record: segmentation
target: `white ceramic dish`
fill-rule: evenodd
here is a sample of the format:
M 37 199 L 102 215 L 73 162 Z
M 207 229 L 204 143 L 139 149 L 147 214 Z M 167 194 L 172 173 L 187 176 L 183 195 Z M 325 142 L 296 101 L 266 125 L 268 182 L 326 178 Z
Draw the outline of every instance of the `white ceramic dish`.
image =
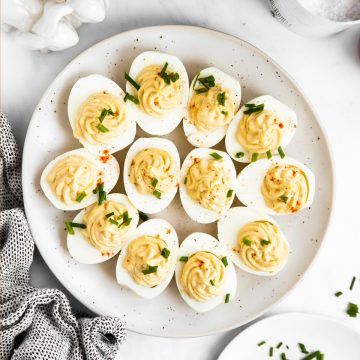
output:
M 287 359 L 303 359 L 307 355 L 302 353 L 299 348 L 298 343 L 304 344 L 309 353 L 319 350 L 324 354 L 326 360 L 356 360 L 360 359 L 360 334 L 351 328 L 336 320 L 328 317 L 318 315 L 295 313 L 287 313 L 266 318 L 252 325 L 242 332 L 231 341 L 218 358 L 218 360 L 232 360 L 238 358 L 242 360 L 251 360 L 280 359 L 281 353 L 285 351 Z M 273 347 L 273 358 L 269 357 L 269 347 Z M 263 346 L 257 346 L 261 341 L 267 341 Z M 284 344 L 278 349 L 275 348 L 281 341 Z
M 251 45 L 235 37 L 206 29 L 186 26 L 160 26 L 126 32 L 105 40 L 92 47 L 73 60 L 56 78 L 45 93 L 35 111 L 29 127 L 23 153 L 23 185 L 26 214 L 39 251 L 53 272 L 71 293 L 91 310 L 99 314 L 117 316 L 125 320 L 128 329 L 150 335 L 174 337 L 191 337 L 205 335 L 234 328 L 246 323 L 261 315 L 282 298 L 298 283 L 313 261 L 321 245 L 329 222 L 333 196 L 333 177 L 332 162 L 324 134 L 308 101 L 291 78 L 265 54 Z M 67 115 L 67 99 L 72 86 L 78 78 L 93 73 L 108 76 L 125 89 L 124 71 L 128 70 L 133 59 L 142 51 L 155 49 L 166 51 L 179 57 L 184 63 L 191 79 L 199 69 L 214 65 L 240 80 L 244 102 L 263 94 L 270 94 L 294 109 L 298 114 L 299 125 L 294 139 L 286 149 L 286 153 L 305 163 L 314 171 L 317 181 L 316 195 L 312 207 L 292 216 L 276 218 L 290 243 L 291 253 L 285 269 L 275 277 L 260 277 L 237 270 L 237 293 L 233 301 L 206 314 L 196 313 L 183 302 L 173 279 L 166 291 L 151 301 L 136 297 L 132 292 L 119 286 L 115 275 L 116 257 L 99 265 L 83 265 L 76 262 L 67 251 L 63 221 L 73 219 L 74 213 L 65 213 L 54 208 L 40 190 L 39 179 L 44 166 L 56 156 L 64 152 L 78 147 L 78 141 L 72 137 Z M 204 225 L 193 222 L 184 212 L 177 193 L 175 199 L 165 211 L 158 213 L 155 217 L 167 219 L 176 229 L 180 242 L 193 231 L 206 232 L 216 237 L 216 223 Z M 182 161 L 193 147 L 186 141 L 181 123 L 175 131 L 164 137 L 173 141 L 178 148 Z M 122 168 L 127 148 L 115 154 Z M 124 193 L 121 180 L 113 191 Z M 214 148 L 224 151 L 224 140 Z M 136 138 L 146 135 L 138 127 Z M 237 172 L 244 165 L 236 164 Z M 240 205 L 235 199 L 234 206 Z

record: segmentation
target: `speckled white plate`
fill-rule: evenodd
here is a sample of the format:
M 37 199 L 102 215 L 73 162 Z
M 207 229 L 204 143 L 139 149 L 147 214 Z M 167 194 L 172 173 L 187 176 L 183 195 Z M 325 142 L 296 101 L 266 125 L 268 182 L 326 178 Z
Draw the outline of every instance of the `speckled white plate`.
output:
M 23 155 L 23 185 L 26 214 L 39 251 L 53 272 L 71 293 L 85 305 L 98 314 L 118 316 L 126 321 L 127 328 L 142 333 L 159 336 L 178 337 L 189 337 L 205 335 L 237 327 L 261 315 L 282 298 L 298 283 L 313 261 L 322 243 L 330 217 L 333 194 L 333 177 L 332 162 L 324 134 L 307 99 L 291 78 L 269 57 L 251 45 L 235 37 L 206 29 L 186 26 L 161 26 L 134 30 L 117 35 L 101 42 L 79 55 L 61 72 L 46 91 L 35 111 L 28 130 Z M 263 94 L 270 94 L 292 107 L 297 113 L 299 121 L 298 129 L 293 141 L 286 149 L 286 153 L 305 163 L 314 171 L 317 181 L 316 195 L 313 206 L 296 215 L 277 217 L 279 222 L 291 245 L 291 252 L 288 264 L 282 272 L 274 277 L 259 277 L 237 270 L 238 290 L 234 301 L 205 314 L 196 313 L 184 303 L 177 290 L 174 280 L 162 295 L 152 301 L 142 299 L 117 284 L 115 274 L 116 258 L 98 265 L 82 265 L 73 260 L 66 249 L 66 234 L 63 221 L 73 219 L 74 213 L 65 213 L 54 208 L 41 192 L 39 182 L 41 172 L 47 163 L 61 153 L 79 147 L 79 143 L 73 138 L 67 115 L 67 99 L 72 86 L 78 78 L 93 73 L 98 73 L 110 77 L 125 89 L 124 72 L 128 70 L 134 57 L 144 50 L 162 50 L 177 55 L 184 63 L 191 79 L 198 70 L 213 65 L 239 79 L 241 83 L 244 102 Z M 204 231 L 216 236 L 216 224 L 200 225 L 191 221 L 182 208 L 178 194 L 167 210 L 155 215 L 169 221 L 176 228 L 180 241 L 193 231 Z M 192 148 L 185 138 L 181 123 L 177 129 L 166 138 L 173 140 L 177 146 L 182 160 Z M 128 148 L 115 154 L 122 166 Z M 113 191 L 124 192 L 121 180 Z M 137 137 L 145 135 L 138 127 Z M 222 141 L 216 148 L 225 149 Z M 237 172 L 244 165 L 236 164 Z
M 326 360 L 360 360 L 360 334 L 351 328 L 336 320 L 328 317 L 316 315 L 300 313 L 286 313 L 266 318 L 254 324 L 242 332 L 231 341 L 218 358 L 218 360 L 231 360 L 235 359 L 248 360 L 280 359 L 281 354 L 285 353 L 287 359 L 303 359 L 308 355 L 301 352 L 298 344 L 302 343 L 310 354 L 316 351 L 323 353 Z M 273 347 L 273 358 L 269 356 L 270 347 Z M 265 344 L 259 346 L 257 345 L 265 340 Z M 277 350 L 277 347 L 281 342 L 282 344 Z

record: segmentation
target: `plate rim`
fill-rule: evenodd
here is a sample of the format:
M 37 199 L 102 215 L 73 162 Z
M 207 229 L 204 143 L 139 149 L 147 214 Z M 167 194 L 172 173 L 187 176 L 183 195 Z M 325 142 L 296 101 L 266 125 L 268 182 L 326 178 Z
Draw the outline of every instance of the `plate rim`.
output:
M 336 199 L 336 177 L 333 153 L 327 133 L 324 126 L 311 102 L 297 82 L 291 75 L 270 56 L 249 42 L 237 36 L 221 31 L 199 26 L 170 24 L 168 25 L 159 25 L 136 28 L 115 34 L 92 45 L 79 54 L 68 63 L 64 67 L 50 83 L 39 100 L 30 119 L 26 133 L 22 154 L 22 159 L 24 159 L 29 146 L 30 141 L 29 130 L 32 126 L 39 111 L 39 106 L 44 100 L 51 88 L 53 83 L 59 79 L 67 70 L 69 66 L 76 62 L 78 58 L 94 48 L 119 37 L 128 36 L 139 31 L 154 30 L 165 31 L 174 29 L 180 30 L 200 31 L 211 34 L 215 34 L 230 38 L 236 42 L 244 44 L 249 48 L 267 58 L 274 65 L 284 73 L 290 82 L 302 96 L 313 115 L 324 137 L 327 152 L 330 159 L 329 165 L 331 176 L 331 192 L 328 219 L 318 249 L 310 262 L 304 271 L 294 284 L 291 285 L 284 295 L 255 315 L 237 323 L 237 325 L 225 326 L 215 330 L 204 332 L 194 335 L 172 335 L 168 336 L 160 333 L 152 334 L 129 327 L 125 323 L 125 328 L 129 331 L 148 336 L 154 336 L 164 338 L 193 338 L 207 336 L 221 333 L 238 328 L 253 321 L 266 313 L 282 301 L 286 299 L 303 280 L 305 276 L 309 273 L 322 250 L 327 237 L 334 214 L 334 206 Z M 67 285 L 62 280 L 54 271 L 50 261 L 47 260 L 39 246 L 36 239 L 33 235 L 31 222 L 28 221 L 30 231 L 34 240 L 34 242 L 42 258 L 53 274 L 69 293 L 83 305 L 98 316 L 102 316 L 97 311 L 95 306 L 91 303 L 85 304 L 81 298 L 71 291 Z M 30 211 L 30 205 L 27 200 L 29 198 L 25 194 L 25 161 L 22 161 L 21 169 L 22 177 L 23 201 L 24 205 L 25 215 Z

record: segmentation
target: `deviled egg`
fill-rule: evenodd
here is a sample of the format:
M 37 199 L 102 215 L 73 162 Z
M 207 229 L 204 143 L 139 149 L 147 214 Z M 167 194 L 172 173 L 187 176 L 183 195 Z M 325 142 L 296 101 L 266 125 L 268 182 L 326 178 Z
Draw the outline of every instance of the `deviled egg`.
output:
M 287 106 L 271 96 L 265 95 L 256 98 L 250 101 L 243 106 L 236 115 L 233 121 L 227 129 L 225 141 L 226 149 L 229 154 L 235 161 L 242 162 L 250 162 L 263 157 L 271 158 L 273 155 L 280 154 L 285 147 L 289 144 L 295 133 L 297 125 L 297 117 L 295 112 Z
M 129 149 L 125 159 L 123 173 L 125 190 L 128 195 L 130 200 L 136 208 L 146 213 L 153 214 L 161 211 L 167 207 L 174 198 L 178 189 L 180 168 L 180 161 L 179 154 L 176 147 L 171 141 L 160 138 L 138 138 Z
M 96 154 L 101 154 L 104 150 L 113 153 L 126 147 L 134 140 L 136 132 L 136 121 L 128 114 L 124 99 L 125 93 L 115 82 L 108 78 L 98 74 L 94 74 L 79 79 L 73 86 L 69 96 L 68 105 L 68 116 L 73 132 L 74 137 L 86 148 L 90 151 Z
M 275 157 L 269 160 L 263 159 L 250 164 L 242 170 L 238 177 L 235 191 L 238 198 L 244 205 L 255 208 L 264 213 L 278 215 L 295 213 L 302 209 L 310 206 L 313 200 L 315 191 L 315 178 L 313 172 L 306 166 L 300 162 L 290 157 L 286 157 L 282 159 L 279 157 Z
M 125 194 L 112 193 L 107 196 L 106 200 L 100 204 L 97 202 L 87 207 L 77 214 L 72 222 L 67 222 L 66 226 L 68 230 L 67 243 L 68 250 L 73 258 L 81 263 L 88 264 L 96 264 L 108 260 L 119 252 L 127 238 L 137 226 L 139 218 L 138 212 L 128 199 Z
M 130 236 L 126 242 L 117 261 L 116 270 L 116 274 L 117 282 L 133 291 L 141 297 L 149 299 L 154 298 L 164 291 L 170 282 L 174 273 L 178 250 L 178 239 L 175 229 L 167 221 L 160 219 L 151 219 L 141 224 Z
M 239 81 L 218 69 L 214 67 L 210 67 L 200 71 L 193 80 L 190 87 L 188 106 L 188 114 L 183 123 L 184 132 L 188 140 L 193 146 L 200 147 L 211 147 L 220 142 L 224 137 L 229 124 L 230 124 L 239 108 L 241 99 L 241 87 Z
M 189 216 L 195 221 L 201 223 L 209 223 L 214 222 L 220 218 L 230 207 L 233 201 L 235 192 L 234 192 L 236 180 L 236 173 L 234 165 L 230 157 L 224 152 L 218 150 L 206 148 L 196 148 L 189 153 L 182 164 L 180 175 L 180 196 L 183 207 Z
M 105 197 L 107 192 L 110 192 L 115 185 L 120 175 L 120 169 L 117 161 L 111 154 L 96 155 L 83 148 L 67 152 L 57 157 L 46 166 L 41 176 L 40 183 L 42 189 L 45 195 L 55 207 L 61 210 L 79 210 L 97 201 L 99 196 Z
M 186 108 L 189 90 L 189 83 L 187 73 L 183 64 L 177 57 L 165 53 L 154 51 L 146 51 L 137 56 L 132 63 L 129 73 L 124 75 L 127 81 L 125 100 L 127 102 L 130 116 L 135 119 L 140 127 L 146 132 L 152 135 L 164 135 L 170 133 L 175 129 L 186 114 Z
M 232 263 L 228 258 L 228 254 L 224 245 L 211 235 L 199 232 L 196 232 L 189 235 L 180 245 L 176 267 L 176 280 L 177 286 L 182 297 L 187 304 L 197 312 L 205 312 L 211 310 L 221 304 L 226 304 L 235 296 L 237 285 L 236 273 Z
M 218 222 L 218 239 L 227 247 L 231 261 L 238 267 L 247 272 L 258 275 L 269 276 L 276 274 L 285 266 L 289 255 L 289 245 L 278 224 L 270 216 L 257 212 L 256 210 L 245 207 L 232 207 Z

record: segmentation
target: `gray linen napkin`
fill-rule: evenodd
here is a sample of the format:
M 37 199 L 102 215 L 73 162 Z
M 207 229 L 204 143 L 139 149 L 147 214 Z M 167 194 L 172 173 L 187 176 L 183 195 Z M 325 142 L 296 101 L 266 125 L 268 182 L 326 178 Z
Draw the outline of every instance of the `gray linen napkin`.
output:
M 114 359 L 119 345 L 125 340 L 125 331 L 123 323 L 119 319 L 110 317 L 82 318 L 76 318 L 72 313 L 70 305 L 66 297 L 61 291 L 54 289 L 38 289 L 30 286 L 29 269 L 33 259 L 34 243 L 23 210 L 21 178 L 21 161 L 18 149 L 9 124 L 6 118 L 1 113 L 0 118 L 0 148 L 1 152 L 0 165 L 1 176 L 0 183 L 0 202 L 1 206 L 0 215 L 0 265 L 0 359 L 30 360 L 35 359 Z

